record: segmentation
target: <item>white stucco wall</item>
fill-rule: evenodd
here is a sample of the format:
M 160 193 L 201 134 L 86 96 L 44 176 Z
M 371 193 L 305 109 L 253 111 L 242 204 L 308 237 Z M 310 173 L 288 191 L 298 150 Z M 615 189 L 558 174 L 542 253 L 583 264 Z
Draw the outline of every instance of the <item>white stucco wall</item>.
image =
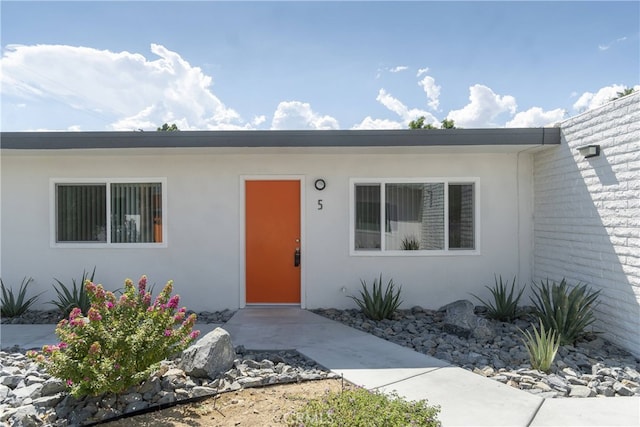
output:
M 564 277 L 571 283 L 584 282 L 601 291 L 596 330 L 605 332 L 608 338 L 640 355 L 640 93 L 636 93 L 570 119 L 561 124 L 562 145 L 554 149 L 538 153 L 534 156 L 535 184 L 535 238 L 534 275 L 537 281 L 548 278 L 557 282 Z M 589 144 L 600 144 L 601 156 L 585 159 L 576 149 Z
M 468 292 L 489 296 L 484 286 L 493 284 L 494 273 L 509 277 L 518 275 L 520 283 L 528 283 L 532 276 L 532 154 L 525 152 L 487 153 L 478 148 L 476 153 L 364 154 L 332 149 L 333 153 L 286 153 L 264 150 L 260 153 L 248 150 L 242 154 L 203 149 L 151 151 L 139 149 L 91 152 L 53 151 L 24 154 L 10 153 L 2 156 L 2 277 L 5 283 L 18 285 L 23 276 L 34 277 L 33 292 L 46 291 L 40 301 L 45 302 L 54 298 L 52 286 L 54 276 L 65 282 L 96 266 L 96 279 L 110 289 L 120 287 L 124 278 L 147 274 L 151 283 L 161 286 L 168 278 L 175 281 L 175 289 L 187 307 L 198 311 L 237 308 L 243 304 L 241 233 L 241 175 L 295 175 L 304 177 L 303 304 L 307 307 L 353 307 L 354 303 L 344 295 L 358 293 L 361 278 L 369 283 L 381 273 L 403 286 L 404 307 L 419 305 L 434 309 L 457 299 L 472 299 Z M 355 177 L 479 177 L 480 207 L 480 255 L 388 257 L 349 256 L 349 181 Z M 167 182 L 168 210 L 165 219 L 168 228 L 166 248 L 138 249 L 106 248 L 84 249 L 52 248 L 50 244 L 50 182 L 51 178 L 165 177 Z M 321 193 L 313 188 L 314 179 L 322 177 L 328 185 Z M 323 199 L 323 210 L 317 210 L 317 199 Z

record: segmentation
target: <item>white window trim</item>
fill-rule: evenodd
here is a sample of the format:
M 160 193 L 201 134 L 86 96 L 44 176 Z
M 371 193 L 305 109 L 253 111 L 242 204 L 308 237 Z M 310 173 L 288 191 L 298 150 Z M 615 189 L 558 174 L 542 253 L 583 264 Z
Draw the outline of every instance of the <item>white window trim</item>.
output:
M 417 257 L 440 256 L 460 256 L 481 255 L 481 233 L 480 220 L 481 216 L 480 201 L 480 177 L 440 177 L 418 178 L 350 178 L 349 187 L 349 248 L 350 256 L 365 257 Z M 444 233 L 445 250 L 384 250 L 385 241 L 384 232 L 381 238 L 381 250 L 356 250 L 355 245 L 355 184 L 397 184 L 399 183 L 444 183 L 446 207 L 444 217 Z M 449 249 L 449 217 L 448 219 L 449 197 L 448 190 L 449 184 L 474 184 L 474 229 L 475 249 Z M 381 221 L 384 221 L 385 192 L 381 190 Z
M 167 181 L 166 177 L 136 177 L 134 178 L 50 178 L 49 222 L 50 236 L 50 248 L 76 248 L 89 249 L 112 248 L 167 248 L 168 236 L 167 231 L 168 227 L 167 190 Z M 111 185 L 109 185 L 114 183 L 160 183 L 162 190 L 162 237 L 163 241 L 159 243 L 147 242 L 140 243 L 78 242 L 69 243 L 65 242 L 58 242 L 56 238 L 56 184 L 106 184 L 106 206 L 107 212 L 110 212 L 111 204 L 110 197 Z M 106 233 L 109 239 L 111 235 L 111 221 L 106 220 Z

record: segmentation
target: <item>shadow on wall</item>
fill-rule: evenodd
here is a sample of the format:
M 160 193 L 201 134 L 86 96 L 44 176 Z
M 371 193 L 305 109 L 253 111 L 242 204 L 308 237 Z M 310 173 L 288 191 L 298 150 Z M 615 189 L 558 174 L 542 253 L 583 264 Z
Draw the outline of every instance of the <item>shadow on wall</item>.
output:
M 640 263 L 638 213 L 639 190 L 633 188 L 634 174 L 629 167 L 633 153 L 639 149 L 638 131 L 634 131 L 632 126 L 617 126 L 614 119 L 607 123 L 594 111 L 591 116 L 571 119 L 563 126 L 561 145 L 557 149 L 535 154 L 535 170 L 534 275 L 536 283 L 546 279 L 559 281 L 564 277 L 572 284 L 585 283 L 601 291 L 596 310 L 598 321 L 593 325 L 596 331 L 604 332 L 604 337 L 640 356 Z M 601 144 L 601 155 L 585 159 L 576 149 L 587 144 Z M 615 110 L 615 106 L 605 111 L 605 115 Z M 583 132 L 589 128 L 593 132 Z
M 618 186 L 620 183 L 613 169 L 602 152 L 599 156 L 586 159 L 583 159 L 591 166 L 595 172 L 602 187 Z

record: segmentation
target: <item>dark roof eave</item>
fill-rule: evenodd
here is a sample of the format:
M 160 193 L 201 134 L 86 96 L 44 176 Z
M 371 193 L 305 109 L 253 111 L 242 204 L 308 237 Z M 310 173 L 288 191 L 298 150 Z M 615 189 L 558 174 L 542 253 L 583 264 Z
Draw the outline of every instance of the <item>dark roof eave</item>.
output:
M 493 128 L 487 129 L 407 130 L 347 130 L 229 131 L 130 132 L 4 132 L 0 134 L 0 147 L 4 149 L 31 150 L 98 149 L 119 148 L 219 148 L 311 147 L 385 147 L 396 146 L 400 147 L 457 146 L 529 146 L 556 145 L 560 144 L 560 128 Z

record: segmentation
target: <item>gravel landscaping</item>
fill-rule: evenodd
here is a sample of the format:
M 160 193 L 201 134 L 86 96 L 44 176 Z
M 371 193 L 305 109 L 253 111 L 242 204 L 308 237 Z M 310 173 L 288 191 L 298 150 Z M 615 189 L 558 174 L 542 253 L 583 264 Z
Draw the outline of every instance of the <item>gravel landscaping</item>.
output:
M 26 351 L 31 349 L 16 347 L 2 348 L 0 352 L 0 425 L 23 426 L 74 426 L 89 425 L 107 420 L 116 419 L 124 415 L 131 416 L 153 409 L 158 409 L 222 393 L 251 388 L 333 378 L 337 376 L 294 350 L 266 351 L 253 351 L 238 345 L 235 349 L 237 358 L 233 361 L 233 367 L 215 379 L 203 379 L 190 376 L 178 368 L 179 358 L 163 362 L 160 369 L 149 380 L 118 395 L 104 395 L 77 399 L 69 395 L 63 382 L 50 376 L 34 362 L 25 356 Z M 55 325 L 60 319 L 59 310 L 45 311 L 28 311 L 22 316 L 10 319 L 2 319 L 2 324 L 50 324 Z M 234 311 L 226 310 L 217 312 L 197 312 L 199 323 L 212 323 L 221 324 L 233 317 Z
M 546 398 L 640 396 L 640 360 L 595 334 L 590 333 L 574 345 L 560 347 L 551 374 L 530 369 L 528 355 L 518 330 L 528 328 L 532 319 L 525 313 L 512 324 L 485 319 L 481 308 L 476 307 L 475 312 L 482 321 L 476 333 L 467 334 L 447 324 L 445 312 L 415 307 L 409 310 L 398 310 L 392 320 L 372 321 L 357 310 L 318 309 L 313 312 L 384 339 L 451 363 L 492 379 Z M 18 426 L 67 426 L 84 425 L 186 401 L 245 388 L 331 378 L 336 376 L 293 350 L 270 352 L 257 352 L 236 347 L 237 356 L 231 369 L 214 379 L 193 378 L 177 367 L 179 359 L 163 362 L 161 369 L 147 381 L 120 394 L 76 399 L 67 394 L 63 382 L 51 377 L 25 356 L 26 349 L 13 347 L 0 350 L 0 423 Z M 46 312 L 30 312 L 18 319 L 3 319 L 3 323 L 56 323 L 59 319 L 56 311 Z M 224 323 L 234 314 L 231 310 L 198 313 L 198 323 Z
M 522 315 L 512 324 L 484 318 L 480 307 L 476 307 L 476 313 L 481 320 L 483 334 L 465 336 L 447 328 L 444 311 L 437 311 L 414 307 L 409 310 L 397 310 L 392 320 L 373 321 L 367 318 L 358 310 L 317 309 L 315 313 L 395 343 L 448 362 L 492 379 L 546 398 L 577 397 L 607 397 L 640 395 L 640 360 L 596 334 L 589 334 L 573 346 L 560 347 L 550 375 L 530 368 L 529 357 L 518 330 L 529 328 L 532 318 L 526 314 Z
M 118 395 L 110 394 L 76 399 L 66 393 L 63 381 L 49 376 L 21 352 L 10 352 L 0 351 L 0 422 L 13 426 L 80 426 L 117 418 L 125 414 L 132 416 L 146 410 L 163 408 L 177 403 L 242 389 L 338 377 L 294 350 L 262 352 L 250 351 L 236 346 L 237 357 L 232 368 L 218 378 L 210 380 L 190 377 L 177 367 L 179 359 L 163 362 L 160 369 L 147 381 Z

